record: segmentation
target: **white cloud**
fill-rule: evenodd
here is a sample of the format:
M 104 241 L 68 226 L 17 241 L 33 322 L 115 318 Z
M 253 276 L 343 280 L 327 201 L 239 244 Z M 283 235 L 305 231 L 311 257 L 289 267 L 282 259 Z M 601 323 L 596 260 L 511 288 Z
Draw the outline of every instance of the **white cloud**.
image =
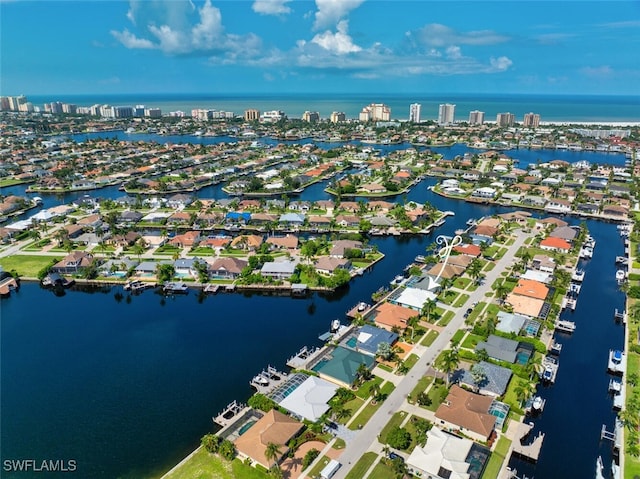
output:
M 187 53 L 189 50 L 187 38 L 182 32 L 173 29 L 167 25 L 162 25 L 158 27 L 154 25 L 149 25 L 149 30 L 156 38 L 159 42 L 159 47 L 163 52 L 173 54 Z
M 574 34 L 562 33 L 549 33 L 547 34 L 542 34 L 534 37 L 537 42 L 544 45 L 553 45 L 562 43 L 566 40 L 575 36 Z
M 329 31 L 325 31 L 324 33 L 315 35 L 311 42 L 316 44 L 329 51 L 340 55 L 362 51 L 362 48 L 354 44 L 351 37 L 348 34 L 348 21 L 342 19 L 337 26 L 337 32 L 333 33 Z
M 134 49 L 152 49 L 156 47 L 150 40 L 136 37 L 137 36 L 126 29 L 121 32 L 112 30 L 110 33 L 121 43 L 127 48 Z
M 602 65 L 604 66 L 592 67 L 585 67 L 580 70 L 586 76 L 599 78 L 608 77 L 612 76 L 614 74 L 614 70 L 608 65 Z
M 351 11 L 360 6 L 365 0 L 316 0 L 316 5 L 317 9 L 315 16 L 314 29 L 318 30 L 324 28 L 330 27 L 334 25 L 342 19 Z
M 462 58 L 462 55 L 460 47 L 456 46 L 448 46 L 445 52 L 448 59 L 456 60 Z
M 464 32 L 458 32 L 451 28 L 445 25 L 435 23 L 428 24 L 417 30 L 407 32 L 406 36 L 417 46 L 442 47 L 455 44 L 464 45 L 490 45 L 505 42 L 510 39 L 506 36 L 502 35 L 490 30 L 484 30 Z
M 497 58 L 491 57 L 490 60 L 490 65 L 498 71 L 504 71 L 510 68 L 513 64 L 512 60 L 505 56 L 501 56 Z
M 219 9 L 211 5 L 210 0 L 207 0 L 199 11 L 200 18 L 200 22 L 192 28 L 192 43 L 194 48 L 205 50 L 212 48 L 216 39 L 222 34 L 223 30 L 221 13 Z
M 291 9 L 286 4 L 292 0 L 255 0 L 252 6 L 253 11 L 259 14 L 268 15 L 282 15 L 290 13 Z

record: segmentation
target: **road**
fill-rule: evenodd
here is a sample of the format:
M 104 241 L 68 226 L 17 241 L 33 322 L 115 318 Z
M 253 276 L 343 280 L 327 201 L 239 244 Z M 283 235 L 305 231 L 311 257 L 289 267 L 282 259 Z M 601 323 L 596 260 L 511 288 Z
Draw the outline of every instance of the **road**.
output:
M 492 270 L 486 273 L 485 281 L 472 293 L 467 301 L 456 313 L 454 317 L 438 336 L 434 342 L 421 356 L 408 375 L 404 377 L 374 415 L 352 441 L 348 443 L 339 459 L 343 467 L 334 475 L 334 479 L 343 479 L 352 467 L 367 450 L 374 450 L 377 442 L 377 437 L 395 412 L 401 410 L 404 402 L 415 386 L 420 378 L 424 376 L 433 362 L 441 351 L 447 347 L 451 338 L 464 324 L 464 311 L 475 302 L 486 301 L 485 293 L 490 292 L 492 284 L 500 277 L 500 273 L 512 265 L 515 258 L 515 254 L 529 236 L 518 229 L 516 232 L 517 238 L 506 254 L 500 259 Z

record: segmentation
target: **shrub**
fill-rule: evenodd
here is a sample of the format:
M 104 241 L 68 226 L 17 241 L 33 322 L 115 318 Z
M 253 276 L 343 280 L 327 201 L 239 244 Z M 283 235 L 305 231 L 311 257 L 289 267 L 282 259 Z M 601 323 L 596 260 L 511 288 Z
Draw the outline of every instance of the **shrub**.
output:
M 410 433 L 405 429 L 397 426 L 390 431 L 387 437 L 387 441 L 390 446 L 397 449 L 407 449 L 411 443 L 412 438 Z
M 321 453 L 316 448 L 309 450 L 305 455 L 302 462 L 303 470 L 307 468 L 318 456 Z

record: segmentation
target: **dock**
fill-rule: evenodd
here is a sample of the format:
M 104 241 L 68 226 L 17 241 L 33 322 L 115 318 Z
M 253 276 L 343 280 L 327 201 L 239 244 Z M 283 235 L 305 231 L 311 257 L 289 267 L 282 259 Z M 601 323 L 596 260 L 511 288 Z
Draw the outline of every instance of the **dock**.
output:
M 549 353 L 557 355 L 559 355 L 562 349 L 562 344 L 554 340 L 550 346 L 549 349 Z
M 556 378 L 559 367 L 559 363 L 555 357 L 549 356 L 545 356 L 542 361 L 542 366 L 543 368 L 540 374 L 542 380 L 546 382 L 551 384 L 555 383 Z
M 626 369 L 626 355 L 624 351 L 618 350 L 610 350 L 609 353 L 608 364 L 607 369 L 609 373 L 614 374 L 621 375 L 625 373 Z
M 265 395 L 271 391 L 287 379 L 288 374 L 277 370 L 273 367 L 269 365 L 269 366 L 251 379 L 250 385 L 255 388 L 257 392 Z
M 513 453 L 520 457 L 536 462 L 538 460 L 543 442 L 545 434 L 540 431 L 533 440 L 533 441 L 527 444 L 522 443 L 527 439 L 533 428 L 533 423 L 525 424 L 519 422 L 516 439 L 520 439 L 513 442 Z
M 584 280 L 585 274 L 584 270 L 576 269 L 573 273 L 571 279 L 573 281 L 577 282 L 581 282 Z
M 217 293 L 221 285 L 212 283 L 207 283 L 203 289 L 203 292 L 206 293 L 213 294 Z
M 614 451 L 619 453 L 622 449 L 623 442 L 624 426 L 622 422 L 619 418 L 616 418 L 614 429 L 613 431 L 608 431 L 605 424 L 602 425 L 601 431 L 600 440 L 607 440 L 612 442 Z
M 572 333 L 575 331 L 576 327 L 575 322 L 563 320 L 557 320 L 555 324 L 555 329 L 559 331 L 568 333 Z
M 18 284 L 15 278 L 9 276 L 0 281 L 0 296 L 7 296 L 13 291 L 18 289 Z
M 219 414 L 212 418 L 214 423 L 224 427 L 231 423 L 237 415 L 241 413 L 247 409 L 247 406 L 234 400 L 234 401 L 227 405 Z
M 306 346 L 303 346 L 294 356 L 290 357 L 286 363 L 286 365 L 294 369 L 307 369 L 307 365 L 317 358 L 322 352 L 321 348 L 315 347 L 310 349 Z
M 620 311 L 616 308 L 614 312 L 614 320 L 617 322 L 622 322 L 625 324 L 627 323 L 626 318 L 627 316 L 625 311 Z
M 576 309 L 577 304 L 577 300 L 576 298 L 569 295 L 563 297 L 561 305 L 561 309 L 566 309 L 568 308 L 572 310 L 572 311 Z
M 346 314 L 347 318 L 354 319 L 359 316 L 362 317 L 366 315 L 372 307 L 370 304 L 364 302 L 360 302 L 349 310 Z

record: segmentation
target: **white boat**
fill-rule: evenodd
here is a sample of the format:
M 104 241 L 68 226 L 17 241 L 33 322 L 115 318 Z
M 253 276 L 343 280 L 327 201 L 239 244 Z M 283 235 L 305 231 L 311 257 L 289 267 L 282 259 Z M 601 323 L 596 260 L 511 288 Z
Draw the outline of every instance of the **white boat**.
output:
M 415 257 L 414 261 L 417 263 L 425 263 L 426 259 L 425 256 L 421 255 L 419 255 Z
M 620 477 L 620 466 L 614 462 L 616 460 L 612 461 L 611 470 L 611 474 L 613 479 L 619 479 Z
M 364 302 L 359 302 L 357 306 L 357 310 L 358 312 L 362 312 L 367 309 L 368 305 L 368 304 Z
M 532 405 L 532 409 L 535 411 L 541 411 L 544 405 L 544 401 L 540 396 L 536 396 L 533 400 Z
M 610 350 L 609 354 L 608 367 L 608 371 L 613 374 L 624 373 L 626 367 L 624 355 L 624 352 L 620 350 Z
M 336 319 L 331 322 L 330 331 L 331 333 L 335 333 L 340 328 L 341 324 L 339 319 Z
M 624 270 L 617 270 L 615 276 L 616 280 L 619 282 L 621 282 L 625 280 L 626 274 Z
M 628 258 L 624 256 L 616 256 L 615 261 L 616 264 L 625 265 L 629 264 L 628 263 Z
M 586 246 L 585 246 L 580 250 L 579 257 L 583 259 L 591 259 L 593 256 L 593 248 Z
M 595 476 L 596 479 L 604 479 L 604 471 L 603 462 L 601 456 L 598 456 L 596 463 L 596 467 Z
M 259 374 L 252 379 L 252 383 L 259 386 L 268 386 L 269 384 L 269 380 L 261 374 Z
M 163 287 L 163 291 L 167 293 L 187 293 L 188 291 L 188 286 L 183 282 L 167 282 Z
M 622 389 L 622 383 L 619 379 L 613 378 L 612 378 L 609 383 L 609 392 L 611 392 L 615 394 L 619 393 Z

